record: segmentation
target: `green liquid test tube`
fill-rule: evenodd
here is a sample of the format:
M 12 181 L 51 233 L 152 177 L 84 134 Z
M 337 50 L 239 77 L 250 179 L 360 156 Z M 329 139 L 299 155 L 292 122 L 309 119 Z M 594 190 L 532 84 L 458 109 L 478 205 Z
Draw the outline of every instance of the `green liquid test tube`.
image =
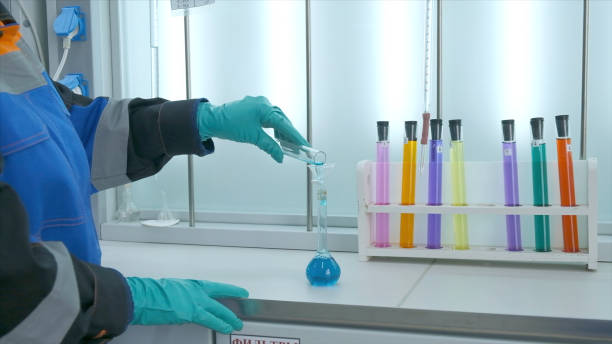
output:
M 532 155 L 533 200 L 534 206 L 549 206 L 548 192 L 547 171 L 546 145 L 543 141 L 543 118 L 531 118 L 531 123 L 533 138 L 531 151 Z M 535 242 L 535 250 L 539 252 L 546 252 L 551 251 L 550 234 L 550 220 L 548 215 L 534 215 Z

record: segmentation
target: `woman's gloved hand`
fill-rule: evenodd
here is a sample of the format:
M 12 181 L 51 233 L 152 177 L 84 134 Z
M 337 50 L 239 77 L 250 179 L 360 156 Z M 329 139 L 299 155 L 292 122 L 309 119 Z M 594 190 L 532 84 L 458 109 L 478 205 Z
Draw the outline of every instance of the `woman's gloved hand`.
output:
M 181 279 L 162 279 L 156 280 L 149 278 L 128 277 L 127 282 L 131 291 L 134 307 L 134 313 L 132 324 L 141 325 L 150 325 L 173 324 L 195 323 L 225 334 L 241 330 L 243 326 L 242 321 L 231 311 L 216 300 L 216 298 L 247 298 L 249 293 L 245 289 L 231 285 L 206 281 Z
M 197 112 L 197 119 L 200 137 L 204 140 L 214 137 L 240 142 L 247 142 L 255 145 L 272 156 L 273 159 L 280 163 L 283 161 L 283 153 L 280 147 L 262 128 L 273 128 L 275 137 L 298 145 L 311 146 L 293 126 L 281 109 L 271 105 L 266 97 L 252 97 L 248 96 L 243 99 L 218 106 L 207 103 L 200 103 Z

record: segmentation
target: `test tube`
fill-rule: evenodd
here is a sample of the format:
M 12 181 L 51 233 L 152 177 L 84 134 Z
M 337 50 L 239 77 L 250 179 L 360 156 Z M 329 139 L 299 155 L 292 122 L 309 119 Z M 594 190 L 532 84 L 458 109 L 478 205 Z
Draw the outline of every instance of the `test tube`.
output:
M 502 127 L 504 140 L 502 144 L 503 152 L 504 187 L 505 191 L 505 206 L 519 206 L 518 170 L 517 163 L 517 159 L 516 144 L 514 134 L 514 120 L 502 120 Z M 520 215 L 506 215 L 507 247 L 508 251 L 522 251 L 520 221 Z
M 451 178 L 452 198 L 452 206 L 463 206 L 467 205 L 466 196 L 465 176 L 464 165 L 464 154 L 461 119 L 449 120 L 449 126 L 451 138 L 450 155 Z M 455 249 L 469 249 L 468 237 L 467 214 L 453 214 L 453 224 L 455 244 Z
M 561 199 L 561 206 L 576 206 L 574 182 L 573 161 L 571 147 L 571 139 L 569 138 L 568 115 L 560 115 L 555 117 L 558 137 L 557 140 L 557 147 L 559 178 Z M 562 218 L 564 247 L 564 252 L 579 252 L 577 215 L 563 215 Z
M 430 119 L 431 137 L 429 151 L 429 169 L 428 192 L 428 205 L 438 206 L 442 204 L 442 174 L 443 152 L 443 143 L 441 139 L 442 133 L 442 119 Z M 441 214 L 428 214 L 428 225 L 427 248 L 432 249 L 437 249 L 441 248 Z
M 376 175 L 376 204 L 383 205 L 389 204 L 389 144 L 388 137 L 389 121 L 377 121 L 377 128 L 378 133 L 377 152 Z M 378 247 L 389 247 L 389 213 L 376 213 L 376 223 L 375 246 Z
M 291 157 L 305 162 L 309 164 L 316 165 L 321 165 L 325 164 L 326 160 L 326 153 L 322 151 L 303 145 L 299 145 L 289 142 L 283 140 L 279 140 L 279 143 L 284 154 Z
M 532 161 L 533 197 L 533 202 L 534 206 L 549 206 L 548 192 L 547 171 L 546 145 L 543 139 L 543 127 L 544 119 L 540 117 L 530 119 L 532 134 L 532 145 L 531 149 Z M 534 215 L 535 241 L 535 250 L 539 252 L 546 252 L 551 251 L 550 234 L 550 221 L 548 215 Z
M 405 137 L 403 151 L 402 184 L 401 203 L 404 205 L 415 205 L 415 184 L 416 172 L 417 150 L 417 139 L 416 135 L 417 125 L 417 121 L 405 121 Z M 410 213 L 402 213 L 400 217 L 400 246 L 406 248 L 410 248 L 414 247 L 414 214 Z

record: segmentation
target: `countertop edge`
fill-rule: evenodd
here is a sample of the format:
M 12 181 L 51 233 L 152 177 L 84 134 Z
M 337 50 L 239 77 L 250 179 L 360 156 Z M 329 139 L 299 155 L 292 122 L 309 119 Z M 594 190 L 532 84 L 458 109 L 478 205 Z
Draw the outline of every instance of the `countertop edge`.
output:
M 351 328 L 428 333 L 476 337 L 543 341 L 593 343 L 612 342 L 612 320 L 584 319 L 478 313 L 435 310 L 425 310 L 394 307 L 382 307 L 272 300 L 250 299 L 224 299 L 220 301 L 240 318 L 247 321 L 327 326 Z

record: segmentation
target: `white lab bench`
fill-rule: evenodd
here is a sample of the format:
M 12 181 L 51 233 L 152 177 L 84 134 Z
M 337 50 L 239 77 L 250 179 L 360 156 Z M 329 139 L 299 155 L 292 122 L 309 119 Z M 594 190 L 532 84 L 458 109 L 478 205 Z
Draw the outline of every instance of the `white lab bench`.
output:
M 245 328 L 239 333 L 260 336 L 298 338 L 302 344 L 319 343 L 458 343 L 571 342 L 612 342 L 612 263 L 600 263 L 597 271 L 586 271 L 584 266 L 435 261 L 431 260 L 382 259 L 360 263 L 357 253 L 334 253 L 343 271 L 338 285 L 331 287 L 311 287 L 305 277 L 305 267 L 314 254 L 308 251 L 102 241 L 103 265 L 114 268 L 128 276 L 204 279 L 242 286 L 251 292 L 249 300 L 234 301 L 228 300 L 223 302 L 245 320 Z M 177 326 L 132 326 L 112 343 L 230 343 L 230 338 L 194 325 Z

